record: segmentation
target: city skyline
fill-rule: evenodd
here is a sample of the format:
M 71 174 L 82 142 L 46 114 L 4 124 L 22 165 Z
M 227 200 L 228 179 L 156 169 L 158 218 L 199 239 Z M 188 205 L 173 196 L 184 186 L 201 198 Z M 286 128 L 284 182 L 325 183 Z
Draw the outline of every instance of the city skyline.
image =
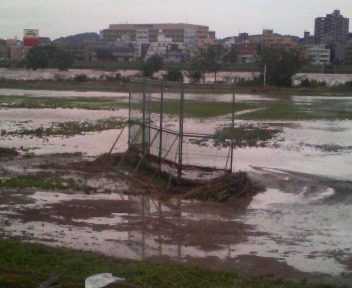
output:
M 283 1 L 271 0 L 252 0 L 244 1 L 218 0 L 214 1 L 208 0 L 179 1 L 171 0 L 158 1 L 154 0 L 81 0 L 71 1 L 67 0 L 53 1 L 36 0 L 35 4 L 29 0 L 1 0 L 0 5 L 0 15 L 2 22 L 0 29 L 0 38 L 5 39 L 17 36 L 20 40 L 23 36 L 23 28 L 36 28 L 40 30 L 40 36 L 45 36 L 54 39 L 84 32 L 99 32 L 110 24 L 131 23 L 189 23 L 209 26 L 211 30 L 216 31 L 216 38 L 222 38 L 236 35 L 240 32 L 246 32 L 250 34 L 260 34 L 263 29 L 272 29 L 277 33 L 303 37 L 303 31 L 309 31 L 314 35 L 314 19 L 332 13 L 334 9 L 339 9 L 344 17 L 348 18 L 352 17 L 352 1 L 348 0 L 305 0 L 287 0 Z

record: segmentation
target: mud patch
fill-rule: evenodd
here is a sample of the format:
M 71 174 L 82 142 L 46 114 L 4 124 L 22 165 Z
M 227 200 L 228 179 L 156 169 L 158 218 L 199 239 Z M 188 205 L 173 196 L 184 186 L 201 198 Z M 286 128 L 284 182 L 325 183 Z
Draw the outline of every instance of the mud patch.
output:
M 10 148 L 6 148 L 0 147 L 0 158 L 11 158 L 19 155 L 19 153 L 16 149 Z

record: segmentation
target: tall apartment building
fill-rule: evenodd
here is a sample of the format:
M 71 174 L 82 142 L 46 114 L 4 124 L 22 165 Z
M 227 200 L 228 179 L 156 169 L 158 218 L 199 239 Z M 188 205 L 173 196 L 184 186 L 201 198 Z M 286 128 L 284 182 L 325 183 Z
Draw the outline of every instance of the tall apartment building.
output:
M 124 37 L 129 37 L 131 42 L 136 44 L 139 55 L 140 57 L 143 53 L 143 46 L 145 48 L 148 44 L 157 42 L 159 33 L 163 33 L 166 38 L 170 38 L 173 43 L 184 43 L 186 48 L 187 53 L 188 53 L 195 48 L 199 47 L 203 47 L 207 45 L 211 45 L 215 43 L 215 31 L 210 31 L 208 26 L 189 24 L 182 24 L 184 23 L 174 24 L 169 23 L 167 24 L 111 24 L 108 29 L 104 29 L 100 33 L 103 40 L 112 41 L 119 41 Z
M 352 40 L 351 40 L 347 43 L 345 51 L 345 63 L 348 64 L 352 64 Z
M 349 19 L 344 17 L 340 14 L 340 10 L 334 10 L 333 14 L 327 14 L 326 17 L 319 17 L 315 19 L 315 37 L 318 44 L 328 44 L 345 43 L 348 41 L 349 33 Z

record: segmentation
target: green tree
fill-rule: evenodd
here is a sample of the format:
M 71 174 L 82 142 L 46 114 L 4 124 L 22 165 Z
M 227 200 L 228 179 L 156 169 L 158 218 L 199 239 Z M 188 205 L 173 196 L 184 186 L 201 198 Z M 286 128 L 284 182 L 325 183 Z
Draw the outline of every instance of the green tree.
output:
M 204 74 L 201 72 L 196 70 L 194 71 L 190 71 L 188 72 L 188 76 L 190 80 L 190 82 L 195 84 L 199 84 L 200 80 L 203 79 L 205 80 Z
M 182 73 L 179 69 L 175 68 L 173 69 L 169 69 L 166 74 L 163 75 L 163 79 L 167 81 L 176 82 L 183 82 L 184 78 Z
M 232 50 L 226 49 L 223 45 L 218 44 L 212 45 L 205 48 L 199 48 L 192 60 L 192 67 L 195 71 L 199 71 L 205 74 L 205 72 L 213 72 L 214 74 L 215 82 L 217 79 L 217 73 L 229 59 L 229 56 Z
M 50 60 L 47 51 L 38 46 L 33 46 L 28 52 L 25 58 L 27 68 L 35 70 L 39 68 L 48 68 Z
M 67 51 L 59 48 L 55 46 L 35 46 L 30 49 L 27 54 L 25 58 L 26 66 L 27 68 L 35 70 L 39 68 L 43 68 L 54 67 L 60 70 L 65 70 L 71 67 L 73 63 L 73 58 L 71 54 Z
M 266 83 L 272 85 L 288 87 L 292 87 L 292 78 L 304 64 L 305 60 L 303 56 L 302 51 L 298 49 L 289 49 L 269 48 L 263 50 L 260 55 L 259 61 L 262 71 L 266 70 Z
M 144 77 L 152 77 L 155 72 L 157 72 L 163 68 L 163 59 L 158 55 L 153 55 L 145 61 L 145 62 L 142 66 L 142 72 Z
M 53 55 L 55 66 L 60 70 L 66 70 L 72 67 L 73 61 L 74 63 L 73 58 L 70 52 L 60 49 Z
M 232 49 L 231 49 L 225 54 L 224 58 L 225 62 L 228 62 L 234 64 L 232 63 L 237 63 L 238 57 L 238 55 L 236 51 Z
M 102 49 L 97 49 L 96 51 L 97 59 L 100 60 L 106 61 L 109 60 L 114 60 L 114 57 L 112 53 L 109 49 L 105 49 L 101 48 Z

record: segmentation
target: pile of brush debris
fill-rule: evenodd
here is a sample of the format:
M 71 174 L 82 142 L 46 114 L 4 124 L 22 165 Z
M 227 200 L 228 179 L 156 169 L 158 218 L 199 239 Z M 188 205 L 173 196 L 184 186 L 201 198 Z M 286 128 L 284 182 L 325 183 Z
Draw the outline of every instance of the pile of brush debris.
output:
M 221 176 L 205 181 L 182 181 L 181 183 L 160 180 L 164 179 L 168 180 L 170 177 L 165 177 L 162 173 L 158 173 L 159 180 L 152 183 L 150 182 L 151 170 L 143 166 L 139 170 L 139 174 L 135 177 L 131 177 L 131 172 L 135 167 L 137 161 L 135 157 L 129 155 L 125 158 L 122 152 L 115 154 L 105 154 L 100 156 L 93 161 L 89 161 L 81 164 L 80 168 L 86 170 L 98 172 L 107 169 L 117 167 L 120 160 L 124 160 L 124 169 L 127 175 L 134 184 L 140 184 L 143 191 L 147 192 L 156 191 L 159 196 L 163 195 L 168 197 L 172 197 L 169 192 L 173 190 L 172 194 L 183 199 L 194 199 L 207 201 L 224 202 L 231 199 L 240 198 L 250 199 L 259 192 L 263 191 L 263 187 L 252 181 L 246 172 L 235 172 L 237 173 L 225 172 Z M 124 173 L 120 173 L 122 176 Z
M 263 190 L 263 187 L 252 181 L 248 176 L 246 172 L 238 172 L 234 173 L 226 173 L 221 176 L 208 181 L 207 183 L 198 187 L 194 188 L 190 191 L 182 195 L 182 199 L 191 199 L 206 200 L 220 202 L 224 202 L 230 199 L 233 199 L 241 197 L 252 198 L 254 195 Z
M 15 149 L 11 148 L 6 148 L 0 147 L 0 157 L 14 157 L 19 155 L 19 154 Z

